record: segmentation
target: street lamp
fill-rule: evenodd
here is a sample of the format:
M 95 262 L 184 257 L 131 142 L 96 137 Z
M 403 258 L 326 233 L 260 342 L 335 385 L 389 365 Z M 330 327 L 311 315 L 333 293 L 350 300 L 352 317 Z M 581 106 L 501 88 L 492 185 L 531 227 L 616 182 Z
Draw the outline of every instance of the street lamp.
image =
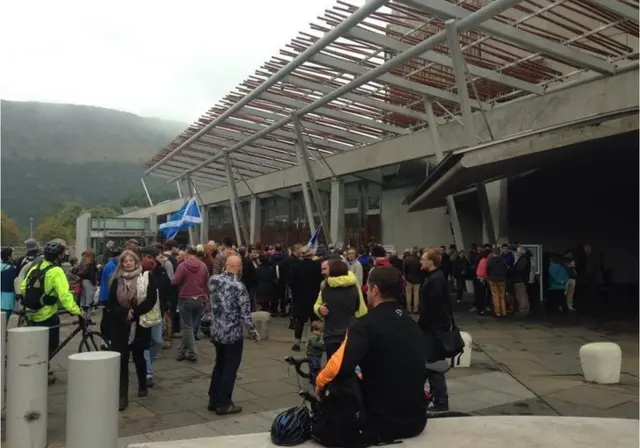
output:
M 32 217 L 28 218 L 30 219 L 30 239 L 33 238 L 33 222 L 34 218 Z

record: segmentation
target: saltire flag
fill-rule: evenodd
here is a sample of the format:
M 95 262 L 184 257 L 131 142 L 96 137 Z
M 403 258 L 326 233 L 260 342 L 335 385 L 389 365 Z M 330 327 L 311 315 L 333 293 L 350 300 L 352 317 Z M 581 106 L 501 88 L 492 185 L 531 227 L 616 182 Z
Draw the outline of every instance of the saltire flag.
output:
M 194 197 L 184 203 L 178 211 L 169 217 L 166 223 L 159 225 L 159 230 L 161 230 L 166 239 L 173 239 L 178 232 L 185 229 L 188 229 L 202 222 L 200 211 L 196 198 Z
M 317 249 L 318 245 L 318 240 L 320 233 L 322 229 L 322 224 L 321 224 L 316 227 L 316 228 L 310 239 L 307 244 L 307 247 Z

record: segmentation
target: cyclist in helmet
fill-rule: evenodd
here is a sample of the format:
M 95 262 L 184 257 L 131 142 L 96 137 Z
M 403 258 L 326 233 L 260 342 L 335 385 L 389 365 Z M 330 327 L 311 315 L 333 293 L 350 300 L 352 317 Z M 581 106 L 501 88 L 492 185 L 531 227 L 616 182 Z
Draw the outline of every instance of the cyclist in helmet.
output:
M 6 313 L 6 321 L 7 323 L 14 309 L 16 296 L 13 285 L 19 271 L 13 263 L 12 257 L 13 249 L 9 247 L 2 247 L 0 250 L 1 259 L 0 268 L 1 272 L 0 285 L 1 309 Z
M 32 265 L 21 284 L 21 293 L 25 295 L 30 275 L 37 269 L 43 271 L 47 269 L 44 275 L 44 289 L 47 295 L 58 299 L 53 303 L 47 304 L 36 310 L 26 309 L 29 325 L 49 327 L 49 356 L 58 347 L 60 336 L 59 328 L 60 320 L 58 314 L 58 303 L 71 314 L 77 316 L 82 316 L 82 310 L 78 307 L 70 290 L 66 275 L 60 266 L 66 255 L 66 242 L 61 239 L 54 239 L 46 244 L 43 250 L 43 260 Z M 49 384 L 53 384 L 55 380 L 53 373 L 49 370 Z

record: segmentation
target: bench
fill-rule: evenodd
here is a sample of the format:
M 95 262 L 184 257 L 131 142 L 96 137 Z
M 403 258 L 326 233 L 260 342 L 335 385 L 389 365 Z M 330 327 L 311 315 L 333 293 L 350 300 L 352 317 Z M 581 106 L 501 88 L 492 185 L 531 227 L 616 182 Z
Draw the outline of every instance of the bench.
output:
M 637 448 L 639 433 L 638 420 L 547 416 L 478 416 L 476 417 L 431 419 L 428 423 L 426 430 L 418 437 L 406 440 L 398 446 L 404 448 L 494 448 L 502 446 L 511 446 L 521 448 L 546 447 L 579 448 L 601 448 L 605 446 L 620 448 Z M 233 436 L 226 436 L 175 441 L 140 443 L 131 445 L 127 448 L 269 448 L 277 446 L 272 444 L 268 433 L 258 433 Z M 315 442 L 309 441 L 299 447 L 320 447 Z

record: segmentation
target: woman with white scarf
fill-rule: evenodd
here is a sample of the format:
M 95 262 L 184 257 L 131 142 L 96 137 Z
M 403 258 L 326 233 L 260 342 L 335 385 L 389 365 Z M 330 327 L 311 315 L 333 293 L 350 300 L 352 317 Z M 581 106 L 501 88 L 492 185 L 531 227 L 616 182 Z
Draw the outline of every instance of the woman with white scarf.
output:
M 138 255 L 127 249 L 120 255 L 117 267 L 111 281 L 107 306 L 109 310 L 108 314 L 111 320 L 111 350 L 121 353 L 120 378 L 120 393 L 119 410 L 124 410 L 128 406 L 129 356 L 130 351 L 136 368 L 138 383 L 138 397 L 147 396 L 145 350 L 149 348 L 151 339 L 150 329 L 140 325 L 140 316 L 144 315 L 152 310 L 157 300 L 157 292 L 152 276 L 145 272 L 151 270 L 155 266 L 142 266 Z

